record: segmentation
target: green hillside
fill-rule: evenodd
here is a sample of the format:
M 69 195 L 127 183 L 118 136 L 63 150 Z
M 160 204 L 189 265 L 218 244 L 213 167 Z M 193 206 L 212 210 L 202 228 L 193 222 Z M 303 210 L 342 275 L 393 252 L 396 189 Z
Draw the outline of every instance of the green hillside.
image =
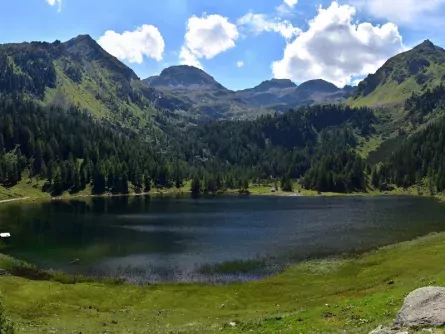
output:
M 368 75 L 358 86 L 357 90 L 353 96 L 348 101 L 351 105 L 382 106 L 393 105 L 402 102 L 414 93 L 421 93 L 440 84 L 445 78 L 445 50 L 427 40 L 410 50 L 397 55 L 389 59 L 376 73 Z
M 0 93 L 36 100 L 48 105 L 55 105 L 65 107 L 74 106 L 87 111 L 97 118 L 105 119 L 113 123 L 134 129 L 155 128 L 156 124 L 152 118 L 157 114 L 153 101 L 155 95 L 153 90 L 145 86 L 132 70 L 105 51 L 89 35 L 82 35 L 63 43 L 57 41 L 53 43 L 46 43 L 38 42 L 0 45 Z

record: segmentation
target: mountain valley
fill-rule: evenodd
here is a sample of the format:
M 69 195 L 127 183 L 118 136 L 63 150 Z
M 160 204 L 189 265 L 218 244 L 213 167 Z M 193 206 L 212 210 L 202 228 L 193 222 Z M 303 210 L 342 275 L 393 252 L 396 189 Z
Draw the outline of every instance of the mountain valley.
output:
M 182 65 L 166 68 L 158 75 L 142 80 L 129 68 L 104 50 L 89 35 L 82 35 L 65 42 L 44 43 L 40 42 L 0 45 L 0 91 L 4 111 L 1 143 L 4 186 L 9 187 L 20 180 L 20 175 L 28 170 L 29 178 L 49 178 L 46 188 L 53 191 L 56 174 L 63 179 L 56 193 L 84 188 L 90 184 L 97 194 L 106 191 L 120 192 L 114 185 L 130 182 L 135 191 L 157 187 L 182 187 L 185 181 L 194 179 L 198 185 L 197 191 L 216 191 L 222 188 L 240 188 L 254 180 L 279 180 L 291 190 L 290 180 L 300 180 L 301 186 L 322 191 L 352 192 L 378 188 L 382 184 L 406 185 L 425 184 L 426 172 L 417 172 L 415 165 L 394 179 L 392 170 L 398 169 L 395 162 L 390 163 L 394 152 L 412 145 L 411 134 L 420 134 L 443 117 L 444 93 L 441 85 L 445 74 L 445 50 L 427 41 L 412 49 L 389 59 L 375 74 L 371 74 L 356 87 L 346 86 L 341 89 L 326 81 L 318 79 L 297 84 L 287 79 L 266 80 L 253 88 L 236 91 L 229 90 L 204 71 L 194 67 Z M 96 127 L 98 138 L 108 138 L 110 129 L 122 136 L 122 140 L 113 137 L 111 149 L 97 149 L 95 142 L 79 136 L 71 126 L 71 122 L 83 122 L 85 128 Z M 52 122 L 54 112 L 66 123 L 65 131 L 72 137 L 46 138 L 39 133 Z M 132 156 L 124 153 L 127 140 L 138 142 Z M 22 123 L 14 114 L 19 109 L 28 114 L 31 121 Z M 84 142 L 86 148 L 73 150 L 71 140 Z M 429 179 L 441 174 L 438 162 Z M 38 113 L 41 123 L 37 126 L 32 120 Z M 61 110 L 69 110 L 70 119 L 60 114 Z M 370 182 L 375 173 L 378 181 Z M 401 182 L 409 174 L 409 181 Z M 89 115 L 85 120 L 82 113 Z

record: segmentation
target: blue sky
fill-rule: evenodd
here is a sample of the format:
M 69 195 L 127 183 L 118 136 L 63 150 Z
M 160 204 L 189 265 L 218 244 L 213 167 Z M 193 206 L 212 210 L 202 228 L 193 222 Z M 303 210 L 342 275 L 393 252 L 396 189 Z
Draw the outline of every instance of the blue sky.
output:
M 335 2 L 323 0 L 318 1 L 308 0 L 165 0 L 24 0 L 4 2 L 0 15 L 0 43 L 40 40 L 51 41 L 58 39 L 64 41 L 81 34 L 89 34 L 107 50 L 132 68 L 142 78 L 157 74 L 165 67 L 184 63 L 199 66 L 228 88 L 240 89 L 254 86 L 272 77 L 289 78 L 298 83 L 311 79 L 322 78 L 340 86 L 356 82 L 366 74 L 372 72 L 389 57 L 428 38 L 438 45 L 445 46 L 445 41 L 440 32 L 445 24 L 442 18 L 445 13 L 445 0 L 424 0 L 420 3 L 413 0 L 348 0 Z

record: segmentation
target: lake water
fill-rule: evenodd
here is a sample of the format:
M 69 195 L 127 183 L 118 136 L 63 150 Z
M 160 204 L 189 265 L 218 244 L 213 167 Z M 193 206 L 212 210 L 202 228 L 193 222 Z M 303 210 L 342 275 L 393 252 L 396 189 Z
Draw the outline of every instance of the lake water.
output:
M 73 201 L 24 204 L 17 203 L 0 206 L 0 232 L 10 232 L 13 237 L 3 242 L 4 252 L 46 268 L 61 270 L 74 274 L 78 273 L 102 276 L 123 276 L 135 282 L 160 281 L 228 281 L 238 279 L 255 279 L 279 271 L 287 265 L 306 259 L 362 251 L 409 239 L 432 232 L 445 230 L 445 205 L 429 198 L 407 197 L 250 197 L 225 196 L 219 197 L 194 199 L 190 198 L 154 198 L 146 197 L 124 198 L 94 198 L 83 201 Z M 80 259 L 77 264 L 69 264 L 73 259 Z

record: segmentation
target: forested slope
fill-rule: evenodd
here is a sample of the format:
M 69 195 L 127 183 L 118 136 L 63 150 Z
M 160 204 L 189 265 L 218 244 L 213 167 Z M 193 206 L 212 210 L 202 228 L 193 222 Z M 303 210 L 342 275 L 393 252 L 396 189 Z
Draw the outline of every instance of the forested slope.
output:
M 47 179 L 46 190 L 57 195 L 64 191 L 77 192 L 91 183 L 94 193 L 102 193 L 106 191 L 117 193 L 128 193 L 128 181 L 136 188 L 148 190 L 151 182 L 159 186 L 170 186 L 176 178 L 181 177 L 176 172 L 180 169 L 173 166 L 180 166 L 169 153 L 161 154 L 134 132 L 114 126 L 106 122 L 99 122 L 86 113 L 73 107 L 67 110 L 57 107 L 42 107 L 32 102 L 21 99 L 0 98 L 0 185 L 7 187 L 13 186 L 23 177 Z
M 148 191 L 151 186 L 162 187 L 181 187 L 187 179 L 198 178 L 205 181 L 203 190 L 211 191 L 240 187 L 248 180 L 294 178 L 302 177 L 322 156 L 353 150 L 356 146 L 358 137 L 370 135 L 373 131 L 373 125 L 377 120 L 371 110 L 364 108 L 358 109 L 333 105 L 309 107 L 274 116 L 264 116 L 252 121 L 214 121 L 180 130 L 170 127 L 165 128 L 168 145 L 155 145 L 139 133 L 103 120 L 99 120 L 78 108 L 44 107 L 24 98 L 1 97 L 0 105 L 0 184 L 5 187 L 12 187 L 23 177 L 48 180 L 43 190 L 56 194 L 68 191 L 74 193 L 91 185 L 93 193 L 128 193 L 128 184 L 138 191 Z M 341 189 L 352 189 L 356 187 L 342 185 Z
M 405 102 L 406 116 L 406 122 L 418 129 L 401 144 L 392 155 L 377 168 L 372 182 L 377 186 L 383 183 L 393 183 L 398 186 L 409 187 L 415 185 L 428 185 L 430 192 L 441 192 L 445 190 L 445 89 L 441 84 L 435 88 L 418 95 L 414 94 Z

